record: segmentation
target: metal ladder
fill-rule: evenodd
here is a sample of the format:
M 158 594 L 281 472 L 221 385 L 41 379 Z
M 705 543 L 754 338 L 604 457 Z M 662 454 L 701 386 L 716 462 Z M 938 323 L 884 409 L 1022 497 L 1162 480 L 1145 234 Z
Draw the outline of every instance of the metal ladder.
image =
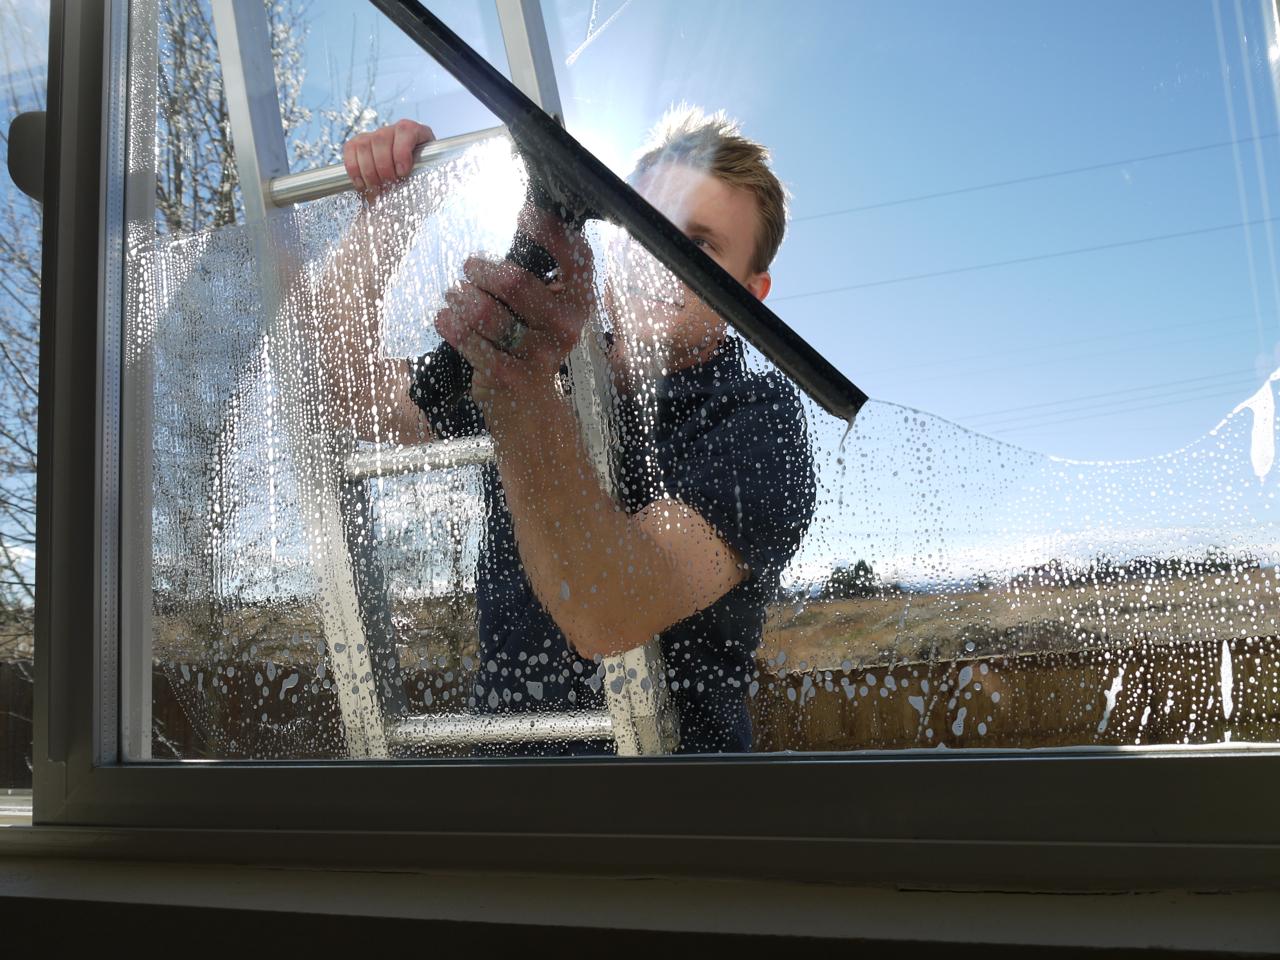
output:
M 612 738 L 620 755 L 670 753 L 679 738 L 675 716 L 665 697 L 661 652 L 656 642 L 604 660 L 606 710 L 596 713 L 463 714 L 406 716 L 398 684 L 388 601 L 381 570 L 369 540 L 367 482 L 372 477 L 488 462 L 493 450 L 487 438 L 437 441 L 387 454 L 344 454 L 336 465 L 313 398 L 290 363 L 273 364 L 289 403 L 283 431 L 297 471 L 300 497 L 308 504 L 308 533 L 317 574 L 326 603 L 321 604 L 324 635 L 351 757 L 378 758 L 404 746 L 454 747 L 478 744 Z M 287 268 L 279 254 L 290 249 L 288 206 L 352 189 L 342 164 L 290 175 L 272 65 L 269 30 L 262 0 L 212 0 L 217 41 L 247 224 L 254 236 L 268 342 L 289 350 L 292 332 L 281 313 Z M 513 83 L 560 123 L 564 122 L 539 0 L 495 0 Z M 573 401 L 589 455 L 608 489 L 608 419 L 598 386 L 606 362 L 595 338 L 584 335 L 569 359 Z M 427 144 L 419 150 L 414 169 L 451 157 L 480 140 L 504 134 L 501 126 Z M 150 725 L 150 704 L 134 701 L 135 722 Z

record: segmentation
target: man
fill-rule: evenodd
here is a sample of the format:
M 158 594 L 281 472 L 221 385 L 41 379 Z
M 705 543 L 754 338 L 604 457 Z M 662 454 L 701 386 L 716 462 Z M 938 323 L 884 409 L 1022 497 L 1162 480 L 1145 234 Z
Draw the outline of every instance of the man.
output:
M 616 399 L 618 501 L 608 495 L 592 466 L 558 374 L 594 308 L 594 264 L 587 240 L 543 210 L 527 205 L 519 229 L 551 253 L 561 271 L 551 283 L 510 263 L 471 257 L 434 324 L 474 367 L 470 398 L 445 402 L 428 362 L 373 360 L 342 372 L 354 396 L 374 396 L 370 414 L 351 409 L 362 434 L 395 443 L 422 436 L 452 437 L 487 430 L 493 437 L 496 463 L 484 480 L 488 522 L 477 585 L 480 666 L 473 704 L 480 710 L 566 709 L 602 706 L 600 659 L 661 637 L 669 691 L 680 717 L 680 752 L 746 751 L 752 742 L 745 700 L 755 680 L 752 654 L 760 639 L 765 609 L 812 516 L 815 498 L 812 460 L 797 394 L 781 375 L 751 373 L 744 366 L 743 347 L 717 314 L 633 249 L 606 280 L 602 313 L 612 328 L 609 359 Z M 634 188 L 760 300 L 771 288 L 769 266 L 783 237 L 786 198 L 761 146 L 743 138 L 727 120 L 690 111 L 669 119 L 630 179 Z M 390 185 L 409 173 L 414 147 L 433 138 L 429 127 L 403 121 L 349 141 L 343 156 L 353 183 L 375 207 Z M 393 212 L 373 243 L 376 216 L 350 239 L 331 282 L 348 288 L 346 310 L 374 302 L 405 245 Z M 376 309 L 365 309 L 365 326 L 333 340 L 379 344 Z M 566 744 L 550 752 L 591 753 L 588 744 Z

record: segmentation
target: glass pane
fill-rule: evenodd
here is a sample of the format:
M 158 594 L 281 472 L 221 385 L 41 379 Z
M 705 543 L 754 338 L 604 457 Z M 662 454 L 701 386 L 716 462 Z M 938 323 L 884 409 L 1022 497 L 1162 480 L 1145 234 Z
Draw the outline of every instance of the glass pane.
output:
M 496 136 L 438 156 L 372 201 L 348 192 L 301 203 L 261 223 L 192 221 L 130 250 L 139 309 L 126 317 L 126 377 L 149 379 L 125 422 L 148 423 L 149 502 L 136 497 L 124 522 L 148 519 L 147 593 L 155 758 L 467 756 L 1276 740 L 1270 369 L 1250 377 L 1217 417 L 1156 457 L 1144 445 L 1173 425 L 1112 419 L 1093 460 L 1065 459 L 1052 434 L 1021 446 L 970 428 L 950 398 L 1060 412 L 1054 378 L 1100 409 L 1139 407 L 1119 378 L 1129 312 L 1163 324 L 1170 309 L 1242 297 L 1225 244 L 1251 238 L 1260 322 L 1271 322 L 1267 128 L 1246 143 L 1224 191 L 1253 227 L 1202 226 L 1206 172 L 1191 161 L 1144 179 L 1137 158 L 1102 167 L 1101 150 L 1136 157 L 1144 91 L 1182 82 L 1145 136 L 1162 143 L 1210 143 L 1224 115 L 1259 125 L 1275 106 L 1271 61 L 1253 49 L 1262 6 L 1222 12 L 1222 45 L 1191 14 L 1094 8 L 1088 34 L 1049 5 L 985 8 L 999 32 L 927 5 L 909 21 L 883 8 L 805 7 L 801 72 L 790 49 L 752 56 L 753 44 L 784 33 L 777 6 L 744 19 L 736 6 L 547 4 L 570 130 L 607 158 L 686 236 L 877 395 L 851 426 L 822 412 L 623 228 L 566 209 L 574 176 Z M 769 144 L 798 214 L 775 262 L 782 203 L 757 147 L 707 115 L 678 110 L 655 135 L 660 151 L 620 162 L 673 99 L 726 107 Z M 1124 65 L 1082 84 L 1055 80 L 1083 57 L 1071 43 L 1124 33 Z M 916 111 L 910 97 L 951 93 L 962 47 L 972 123 Z M 906 134 L 850 138 L 847 115 L 966 144 L 899 157 Z M 445 136 L 435 116 L 470 116 L 469 95 L 447 85 L 413 112 Z M 1099 364 L 1061 350 L 1077 333 L 1053 331 L 1070 312 L 1089 317 Z M 1060 116 L 1018 133 L 1001 70 L 1034 87 L 1014 104 Z M 804 92 L 876 89 L 876 108 L 833 96 L 827 113 L 790 107 Z M 1135 265 L 1126 236 L 1163 221 L 1162 253 Z M 886 50 L 925 47 L 932 85 Z M 710 56 L 677 56 L 682 37 L 715 36 Z M 388 175 L 369 152 L 360 171 L 367 186 Z M 657 101 L 640 103 L 635 78 L 653 74 Z M 910 349 L 910 375 L 875 373 Z M 441 336 L 461 347 L 481 372 L 470 376 Z M 387 132 L 359 139 L 357 152 L 394 142 Z M 962 267 L 944 266 L 963 229 Z M 963 392 L 934 385 L 969 374 Z
M 130 620 L 126 586 L 125 648 L 136 646 L 155 668 L 150 688 L 139 683 L 153 732 L 134 753 L 162 758 L 197 756 L 326 756 L 347 751 L 336 703 L 315 578 L 304 571 L 282 576 L 279 565 L 321 563 L 297 543 L 299 523 L 288 443 L 279 465 L 279 437 L 259 421 L 262 402 L 275 411 L 267 318 L 277 302 L 256 269 L 263 256 L 321 248 L 328 239 L 324 217 L 351 211 L 318 207 L 284 229 L 292 235 L 263 253 L 260 228 L 246 229 L 230 102 L 239 74 L 225 78 L 217 24 L 208 0 L 154 6 L 155 28 L 147 27 L 148 7 L 135 9 L 131 29 L 135 106 L 155 97 L 155 124 L 134 121 L 128 137 L 133 183 L 155 179 L 154 228 L 131 224 L 129 303 L 126 310 L 126 401 L 126 429 L 142 439 L 125 446 L 126 465 L 152 489 L 123 519 L 151 570 L 143 617 Z M 301 171 L 337 162 L 348 138 L 407 108 L 431 115 L 442 137 L 494 125 L 492 116 L 369 6 L 315 8 L 285 0 L 266 2 L 266 29 L 248 41 L 269 54 L 290 168 Z M 497 49 L 496 13 L 490 4 L 453 3 L 443 12 L 482 51 Z M 262 728 L 241 732 L 243 704 L 238 688 L 249 680 L 279 686 L 278 719 L 264 708 L 252 720 Z M 266 502 L 246 459 L 265 454 L 269 498 L 282 491 L 293 503 Z M 248 633 L 259 640 L 242 650 Z
M 0 1 L 0 138 L 6 174 L 0 175 L 0 360 L 0 621 L 0 823 L 6 822 L 6 792 L 31 788 L 34 564 L 38 355 L 42 220 L 40 204 L 21 191 L 10 176 L 11 151 L 19 151 L 18 166 L 29 168 L 31 159 L 38 165 L 43 143 L 27 131 L 11 137 L 10 125 L 19 114 L 45 110 L 49 19 L 48 3 L 23 3 Z
M 772 307 L 873 396 L 839 454 L 838 427 L 816 426 L 824 494 L 808 537 L 786 575 L 759 653 L 765 695 L 752 700 L 758 749 L 1053 745 L 1276 740 L 1275 552 L 1272 390 L 1280 354 L 1280 293 L 1273 204 L 1279 148 L 1277 16 L 1274 3 L 1021 3 L 646 3 L 555 0 L 546 9 L 569 128 L 617 171 L 625 172 L 647 129 L 676 101 L 723 109 L 769 146 L 793 197 L 788 236 L 773 267 Z

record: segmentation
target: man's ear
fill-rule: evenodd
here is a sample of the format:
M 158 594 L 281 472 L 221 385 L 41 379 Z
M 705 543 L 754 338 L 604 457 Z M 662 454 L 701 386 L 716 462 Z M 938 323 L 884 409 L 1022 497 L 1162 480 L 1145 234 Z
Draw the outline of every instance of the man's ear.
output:
M 764 301 L 768 295 L 771 288 L 771 274 L 765 270 L 751 275 L 744 286 L 759 300 Z

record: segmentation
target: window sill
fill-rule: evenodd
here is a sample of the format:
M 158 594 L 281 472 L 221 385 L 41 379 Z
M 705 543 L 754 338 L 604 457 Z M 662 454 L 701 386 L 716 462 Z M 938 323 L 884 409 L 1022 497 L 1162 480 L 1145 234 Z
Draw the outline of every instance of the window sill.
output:
M 1129 895 L 1021 896 L 989 892 L 943 892 L 759 881 L 658 878 L 524 875 L 496 872 L 435 872 L 281 868 L 247 865 L 116 862 L 69 858 L 19 857 L 0 860 L 0 897 L 45 900 L 242 910 L 363 918 L 402 918 L 500 926 L 517 925 L 703 933 L 1092 947 L 1153 947 L 1251 952 L 1280 948 L 1280 891 L 1203 896 L 1182 892 Z
M 0 864 L 17 860 L 161 863 L 178 859 L 189 865 L 414 873 L 426 870 L 536 874 L 545 877 L 593 876 L 602 879 L 665 877 L 681 881 L 835 884 L 943 891 L 1086 894 L 1180 890 L 1202 893 L 1266 891 L 1280 895 L 1280 847 L 1270 844 L 1150 843 L 813 838 L 799 837 L 660 837 L 621 834 L 589 835 L 332 830 L 260 830 L 12 825 L 0 830 Z

